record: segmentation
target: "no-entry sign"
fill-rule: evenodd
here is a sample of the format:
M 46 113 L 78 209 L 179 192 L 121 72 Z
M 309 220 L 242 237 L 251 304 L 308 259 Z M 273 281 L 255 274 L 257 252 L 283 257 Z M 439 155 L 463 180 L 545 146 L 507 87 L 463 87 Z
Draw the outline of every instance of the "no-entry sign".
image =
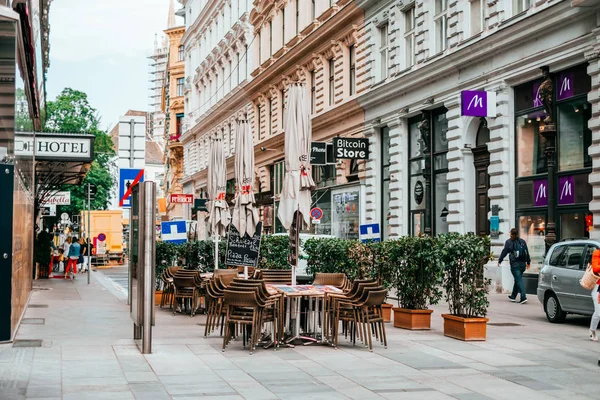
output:
M 315 207 L 313 209 L 312 207 L 310 214 L 313 220 L 320 220 L 323 216 L 323 212 L 321 208 Z

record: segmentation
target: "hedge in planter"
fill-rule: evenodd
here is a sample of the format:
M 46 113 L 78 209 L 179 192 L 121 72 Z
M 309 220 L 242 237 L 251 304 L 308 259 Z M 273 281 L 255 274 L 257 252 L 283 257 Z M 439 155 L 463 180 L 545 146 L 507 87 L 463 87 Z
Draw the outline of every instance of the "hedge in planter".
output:
M 396 240 L 385 242 L 389 265 L 394 269 L 393 281 L 397 296 L 399 307 L 394 309 L 394 326 L 406 329 L 430 329 L 430 322 L 432 310 L 427 309 L 428 305 L 436 305 L 443 295 L 439 287 L 442 281 L 443 268 L 440 262 L 439 252 L 435 239 L 428 236 L 407 236 Z
M 486 336 L 487 310 L 489 305 L 488 296 L 490 280 L 484 278 L 484 267 L 490 257 L 490 237 L 475 236 L 472 232 L 464 235 L 456 233 L 438 235 L 438 245 L 445 272 L 443 284 L 449 308 L 450 314 L 444 314 L 444 335 L 463 340 L 485 340 Z
M 262 237 L 259 257 L 258 268 L 263 269 L 291 269 L 288 262 L 289 242 L 289 237 L 286 235 L 280 235 L 276 236 L 272 235 L 266 235 Z
M 308 274 L 323 273 L 345 273 L 351 279 L 360 274 L 358 264 L 348 256 L 349 250 L 356 242 L 354 241 L 335 238 L 310 238 L 303 244 L 304 250 L 308 259 L 307 264 L 307 270 Z

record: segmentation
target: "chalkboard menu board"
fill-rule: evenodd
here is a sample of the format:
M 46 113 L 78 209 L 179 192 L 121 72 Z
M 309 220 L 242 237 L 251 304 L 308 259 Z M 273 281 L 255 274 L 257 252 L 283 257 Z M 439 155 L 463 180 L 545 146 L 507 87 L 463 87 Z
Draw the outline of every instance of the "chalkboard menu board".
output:
M 233 224 L 229 224 L 229 230 L 227 238 L 227 245 L 225 261 L 225 265 L 229 266 L 256 267 L 257 265 L 260 250 L 262 227 L 262 222 L 259 222 L 256 227 L 256 231 L 252 237 L 250 237 L 245 233 L 242 237 Z

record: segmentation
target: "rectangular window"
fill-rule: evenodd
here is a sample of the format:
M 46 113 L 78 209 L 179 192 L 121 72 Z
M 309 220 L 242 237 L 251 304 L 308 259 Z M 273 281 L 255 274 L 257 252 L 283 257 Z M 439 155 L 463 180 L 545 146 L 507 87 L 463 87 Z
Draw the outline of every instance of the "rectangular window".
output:
M 547 172 L 547 162 L 545 154 L 546 144 L 546 140 L 540 133 L 540 127 L 544 125 L 543 120 L 546 117 L 542 110 L 517 117 L 516 124 L 517 148 L 521 150 L 517 153 L 517 172 L 519 177 L 531 176 Z
M 181 44 L 178 48 L 178 61 L 184 61 L 185 57 L 184 56 L 184 46 L 182 45 Z
M 316 18 L 316 3 L 315 5 L 316 0 L 312 0 L 311 5 L 311 16 L 313 22 Z
M 282 23 L 281 40 L 284 46 L 285 44 L 285 8 L 284 6 L 281 10 L 282 18 Z
M 436 35 L 435 38 L 435 45 L 436 53 L 442 52 L 446 49 L 447 43 L 447 0 L 435 0 L 435 14 L 434 18 Z
M 311 72 L 311 113 L 315 114 L 316 96 L 316 71 L 314 70 L 312 71 Z
M 515 15 L 523 12 L 527 10 L 531 7 L 531 0 L 513 0 L 513 15 Z
M 295 18 L 296 26 L 296 35 L 298 35 L 299 34 L 300 18 L 299 0 L 296 0 L 295 4 L 296 6 L 295 12 L 296 12 Z
M 179 136 L 182 134 L 183 115 L 179 114 L 176 117 L 176 135 Z
M 388 25 L 387 23 L 379 27 L 379 36 L 380 42 L 379 51 L 380 73 L 380 80 L 385 80 L 388 76 Z
M 335 92 L 334 94 L 335 88 L 335 81 L 334 83 L 335 77 L 335 67 L 334 65 L 335 61 L 333 58 L 328 61 L 329 83 L 329 104 L 330 106 L 334 104 Z
M 355 52 L 355 47 L 356 46 L 352 45 L 349 48 L 349 88 L 350 94 L 351 96 L 355 94 L 356 90 L 356 72 L 355 57 L 356 59 Z
M 584 97 L 578 100 L 563 102 L 558 104 L 558 125 L 560 136 L 558 141 L 559 163 L 559 171 L 565 171 L 586 168 L 592 166 L 592 160 L 588 153 L 588 149 L 591 144 L 592 137 L 590 128 L 588 130 L 588 121 L 591 117 L 591 107 Z
M 273 30 L 272 21 L 269 21 L 269 55 L 272 56 L 273 54 Z
M 184 78 L 177 78 L 177 92 L 176 90 L 177 96 L 183 96 L 184 94 L 184 82 L 185 82 Z
M 404 32 L 405 50 L 405 67 L 408 68 L 414 64 L 415 52 L 415 8 L 411 7 L 404 12 L 405 34 Z
M 483 0 L 470 0 L 470 8 L 471 30 L 471 35 L 475 35 L 483 30 L 484 20 L 484 5 Z
M 385 240 L 389 238 L 390 230 L 390 221 L 391 217 L 390 208 L 390 202 L 391 198 L 390 193 L 390 169 L 391 165 L 390 144 L 391 146 L 389 127 L 386 126 L 381 129 L 382 157 L 381 161 L 382 175 L 382 210 L 381 221 L 383 221 L 382 226 L 382 239 Z
M 261 130 L 261 105 L 257 106 L 257 139 L 260 140 L 262 139 Z
M 268 122 L 268 129 L 267 133 L 268 135 L 272 135 L 273 134 L 272 129 L 272 120 L 274 115 L 273 104 L 273 99 L 269 97 L 268 102 L 269 111 Z

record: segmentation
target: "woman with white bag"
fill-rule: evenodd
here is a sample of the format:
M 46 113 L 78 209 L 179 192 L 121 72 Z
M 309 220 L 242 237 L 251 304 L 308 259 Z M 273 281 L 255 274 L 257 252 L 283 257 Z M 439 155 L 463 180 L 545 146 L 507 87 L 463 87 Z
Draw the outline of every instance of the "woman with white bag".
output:
M 597 342 L 598 338 L 596 331 L 600 322 L 600 295 L 599 291 L 600 283 L 600 262 L 600 250 L 595 250 L 592 256 L 592 261 L 585 273 L 581 283 L 583 287 L 593 285 L 591 296 L 594 304 L 594 313 L 591 320 L 590 329 L 590 337 L 592 341 Z

